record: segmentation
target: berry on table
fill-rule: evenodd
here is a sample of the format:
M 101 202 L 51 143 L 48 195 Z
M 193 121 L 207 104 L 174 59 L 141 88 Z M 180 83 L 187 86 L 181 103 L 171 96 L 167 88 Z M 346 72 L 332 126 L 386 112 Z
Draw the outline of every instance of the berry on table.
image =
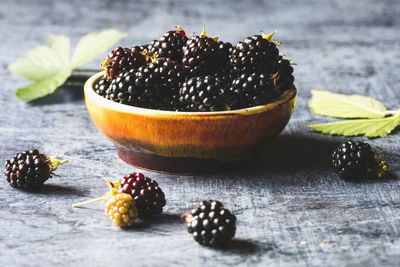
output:
M 131 195 L 136 202 L 137 207 L 139 215 L 139 218 L 145 218 L 153 216 L 162 213 L 163 208 L 166 203 L 165 196 L 163 192 L 156 181 L 145 176 L 141 173 L 133 173 L 121 179 L 119 187 L 119 191 L 126 193 Z
M 135 202 L 130 194 L 123 193 L 119 192 L 115 189 L 111 189 L 111 190 L 106 196 L 105 213 L 110 219 L 115 226 L 122 227 L 129 227 L 133 225 L 135 221 L 138 217 L 138 214 Z
M 336 173 L 338 173 L 342 178 L 349 179 L 357 179 L 362 178 L 377 177 L 379 178 L 384 177 L 387 172 L 388 168 L 387 162 L 379 157 L 379 154 L 383 153 L 383 151 L 377 153 L 372 150 L 371 146 L 367 143 L 355 141 L 350 140 L 340 145 L 333 151 L 332 156 L 332 166 Z
M 234 237 L 236 229 L 236 217 L 229 210 L 225 209 L 221 202 L 212 200 L 207 200 L 199 203 L 199 205 L 191 211 L 190 215 L 186 217 L 186 221 L 188 222 L 187 227 L 188 232 L 192 235 L 195 241 L 202 245 L 217 246 L 226 243 Z
M 45 154 L 41 154 L 36 148 L 35 150 L 25 151 L 17 154 L 12 158 L 5 162 L 4 174 L 7 180 L 11 186 L 15 188 L 26 189 L 35 189 L 43 185 L 43 183 L 53 176 L 55 171 L 59 165 L 67 162 L 69 160 L 59 161 L 56 157 L 48 158 Z

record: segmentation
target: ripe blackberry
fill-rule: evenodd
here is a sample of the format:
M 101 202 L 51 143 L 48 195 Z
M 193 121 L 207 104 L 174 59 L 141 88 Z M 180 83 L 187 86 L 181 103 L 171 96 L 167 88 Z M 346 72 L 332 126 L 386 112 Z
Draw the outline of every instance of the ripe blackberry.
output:
M 371 146 L 367 143 L 356 141 L 350 140 L 338 146 L 336 150 L 333 151 L 332 156 L 332 166 L 336 173 L 337 173 L 343 178 L 348 179 L 352 179 L 367 178 L 372 176 L 381 178 L 385 175 L 388 169 L 387 161 L 382 160 L 379 156 L 382 152 L 375 153 L 371 148 Z
M 116 49 L 110 52 L 106 58 L 102 61 L 101 66 L 106 70 L 106 74 L 109 79 L 113 79 L 117 77 L 121 72 L 126 71 L 133 69 L 135 70 L 141 66 L 146 64 L 146 56 L 140 53 L 135 51 L 128 48 L 117 47 Z
M 198 36 L 194 36 L 187 40 L 186 44 L 182 49 L 183 53 L 183 57 L 182 62 L 183 66 L 187 68 L 189 77 L 206 75 L 215 73 L 221 66 L 222 62 L 220 62 L 220 52 L 218 42 L 211 38 L 207 37 L 203 29 L 202 35 Z
M 170 58 L 175 61 L 180 62 L 182 61 L 183 51 L 182 53 L 182 48 L 186 43 L 188 39 L 182 27 L 176 27 L 176 30 L 166 32 L 158 41 L 154 41 L 151 46 L 151 53 L 156 55 L 158 59 L 162 57 L 166 58 Z
M 180 98 L 179 99 L 181 103 L 185 106 L 188 111 L 214 111 L 227 110 L 228 108 L 223 101 L 224 97 L 227 93 L 227 84 L 222 81 L 224 80 L 215 77 L 211 75 L 203 76 L 194 77 L 183 83 L 182 87 L 179 91 Z
M 284 92 L 286 90 L 290 89 L 290 88 L 294 81 L 293 71 L 293 67 L 291 65 L 289 60 L 285 59 L 281 59 L 278 64 L 278 72 L 276 76 L 274 78 L 274 83 L 280 93 Z
M 135 221 L 138 217 L 138 213 L 135 202 L 130 194 L 123 193 L 119 192 L 115 189 L 111 189 L 111 191 L 106 196 L 105 213 L 110 219 L 115 226 L 122 227 L 129 227 L 133 225 Z
M 68 161 L 61 161 L 55 158 L 49 158 L 44 154 L 40 154 L 36 148 L 35 150 L 25 151 L 17 154 L 11 159 L 5 162 L 4 174 L 7 180 L 13 188 L 28 189 L 35 189 L 43 185 L 43 183 L 54 175 L 53 171 L 55 171 L 59 165 L 64 163 Z
M 230 55 L 231 55 L 233 51 L 233 47 L 231 43 L 227 42 L 220 41 L 218 42 L 219 60 L 219 64 L 222 66 L 226 65 L 230 60 Z
M 271 74 L 276 73 L 279 56 L 279 51 L 276 46 L 276 42 L 272 42 L 272 34 L 268 36 L 264 36 L 256 35 L 252 37 L 248 37 L 242 41 L 237 43 L 233 50 L 231 57 L 231 62 L 234 69 L 236 73 L 262 73 Z
M 221 202 L 212 200 L 207 200 L 199 203 L 198 207 L 194 208 L 189 216 L 187 228 L 188 232 L 191 233 L 195 241 L 202 245 L 216 246 L 221 245 L 232 239 L 235 234 L 236 228 L 235 223 L 237 218 L 230 211 L 224 208 Z
M 140 173 L 133 173 L 128 176 L 121 179 L 119 187 L 119 190 L 123 192 L 131 195 L 136 202 L 136 205 L 138 210 L 139 218 L 143 218 L 150 217 L 154 215 L 162 213 L 163 208 L 166 203 L 165 196 L 163 192 L 156 181 L 146 177 Z
M 143 88 L 144 92 L 143 95 L 147 100 L 148 98 L 149 108 L 168 110 L 173 110 L 176 108 L 171 105 L 177 97 L 179 89 L 185 77 L 185 72 L 180 64 L 169 59 L 160 58 L 147 66 L 141 66 L 136 74 L 135 85 L 140 88 Z
M 234 105 L 235 108 L 243 108 L 255 106 L 265 104 L 272 101 L 275 98 L 279 96 L 279 92 L 276 89 L 273 82 L 267 74 L 257 74 L 259 73 L 245 74 L 245 73 L 234 79 L 230 89 L 236 100 L 237 101 Z
M 109 80 L 105 77 L 99 81 L 99 82 L 95 84 L 94 89 L 96 93 L 100 95 L 105 97 L 106 95 L 106 90 L 109 88 L 110 84 L 110 80 Z

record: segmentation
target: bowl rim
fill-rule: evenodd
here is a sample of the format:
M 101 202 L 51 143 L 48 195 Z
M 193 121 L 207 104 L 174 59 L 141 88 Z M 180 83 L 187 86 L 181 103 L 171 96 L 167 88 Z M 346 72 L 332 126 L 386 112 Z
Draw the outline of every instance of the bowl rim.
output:
M 291 89 L 287 90 L 278 98 L 273 102 L 267 104 L 241 109 L 231 110 L 225 111 L 203 112 L 189 112 L 173 111 L 159 110 L 137 107 L 119 103 L 109 100 L 97 94 L 94 90 L 94 84 L 105 74 L 104 70 L 93 75 L 85 82 L 84 86 L 84 90 L 85 98 L 89 98 L 95 103 L 104 107 L 114 110 L 127 113 L 148 115 L 159 116 L 159 115 L 164 116 L 210 116 L 220 116 L 243 115 L 247 115 L 259 113 L 274 109 L 276 107 L 297 97 L 297 89 L 293 84 Z

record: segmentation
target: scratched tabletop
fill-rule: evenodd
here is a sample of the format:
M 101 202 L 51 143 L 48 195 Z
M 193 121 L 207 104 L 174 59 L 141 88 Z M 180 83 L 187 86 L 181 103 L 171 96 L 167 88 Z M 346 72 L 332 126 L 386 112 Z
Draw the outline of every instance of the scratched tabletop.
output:
M 37 148 L 49 155 L 57 154 L 70 161 L 57 170 L 59 177 L 52 177 L 39 192 L 31 193 L 11 188 L 3 177 L 0 182 L 0 266 L 208 266 L 231 265 L 270 266 L 400 266 L 400 129 L 384 139 L 353 138 L 384 148 L 391 171 L 387 179 L 352 182 L 342 180 L 330 169 L 329 160 L 332 149 L 347 138 L 323 135 L 303 127 L 307 124 L 333 120 L 311 114 L 307 105 L 313 89 L 328 90 L 340 93 L 369 95 L 381 101 L 390 109 L 398 109 L 400 105 L 400 2 L 396 0 L 259 1 L 187 1 L 183 0 L 104 1 L 0 0 L 0 160 L 4 161 L 20 151 Z M 103 195 L 108 190 L 102 179 L 116 180 L 138 169 L 124 163 L 117 157 L 112 143 L 97 130 L 89 117 L 83 98 L 82 81 L 71 80 L 54 94 L 27 104 L 13 96 L 16 89 L 28 83 L 9 72 L 8 66 L 30 49 L 46 43 L 49 34 L 63 34 L 71 37 L 73 47 L 83 35 L 113 27 L 129 35 L 117 44 L 126 47 L 148 43 L 176 25 L 181 25 L 189 32 L 200 32 L 204 23 L 209 35 L 220 35 L 222 40 L 235 43 L 262 30 L 266 32 L 277 29 L 276 39 L 282 42 L 280 50 L 295 63 L 295 84 L 298 89 L 298 100 L 292 118 L 283 133 L 268 146 L 261 156 L 237 169 L 214 174 L 193 176 L 171 175 L 142 171 L 146 175 L 158 181 L 168 198 L 164 213 L 153 220 L 139 222 L 130 230 L 115 228 L 104 214 L 102 202 L 72 209 L 71 204 Z M 238 217 L 236 239 L 223 248 L 215 249 L 198 245 L 186 231 L 185 225 L 180 222 L 180 215 L 192 209 L 199 200 L 219 199 Z M 105 53 L 84 68 L 100 68 L 99 63 Z

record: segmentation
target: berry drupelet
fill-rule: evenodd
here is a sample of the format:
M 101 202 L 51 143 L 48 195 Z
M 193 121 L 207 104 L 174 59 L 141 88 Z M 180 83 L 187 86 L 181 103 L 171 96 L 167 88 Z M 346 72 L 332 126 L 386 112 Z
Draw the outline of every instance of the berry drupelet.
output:
M 163 192 L 156 181 L 146 177 L 140 173 L 133 173 L 128 176 L 121 179 L 119 187 L 119 190 L 124 193 L 130 194 L 135 201 L 138 210 L 139 218 L 145 218 L 162 213 L 163 208 L 166 203 L 165 196 Z
M 338 173 L 342 178 L 349 179 L 357 179 L 364 178 L 377 177 L 381 178 L 385 175 L 388 169 L 387 161 L 382 160 L 379 156 L 382 152 L 377 153 L 372 150 L 371 146 L 367 143 L 356 141 L 350 140 L 340 145 L 333 151 L 332 156 L 332 166 L 336 173 Z
M 131 69 L 135 70 L 141 66 L 146 65 L 146 56 L 141 53 L 131 49 L 127 48 L 117 47 L 116 49 L 110 52 L 106 58 L 102 61 L 101 66 L 106 70 L 106 74 L 109 79 L 113 79 L 117 77 L 121 72 L 128 71 Z
M 17 154 L 11 159 L 6 161 L 5 164 L 4 172 L 6 179 L 12 187 L 17 188 L 29 190 L 30 189 L 35 189 L 43 185 L 44 182 L 51 178 L 58 166 L 68 161 L 61 161 L 55 158 L 48 158 L 45 154 L 41 154 L 36 148 L 35 150 L 25 151 Z
M 228 108 L 223 101 L 226 91 L 227 85 L 222 79 L 216 78 L 210 74 L 206 76 L 202 76 L 194 77 L 183 83 L 183 84 L 179 92 L 180 96 L 179 99 L 183 106 L 185 106 L 187 111 L 210 111 L 227 110 Z
M 248 37 L 242 41 L 238 43 L 233 49 L 231 57 L 231 63 L 233 67 L 235 72 L 239 74 L 244 73 L 255 73 L 253 72 L 261 73 L 272 74 L 277 72 L 277 66 L 279 58 L 279 51 L 276 46 L 276 42 L 273 42 L 272 39 L 273 33 L 267 36 L 256 35 L 252 37 Z
M 234 104 L 234 108 L 243 108 L 255 106 L 265 104 L 271 102 L 275 98 L 279 96 L 279 93 L 275 87 L 273 81 L 269 77 L 269 75 L 263 74 L 251 73 L 253 74 L 245 74 L 245 73 L 234 79 L 230 89 L 235 98 L 237 102 Z
M 106 96 L 106 92 L 110 85 L 110 80 L 108 80 L 106 76 L 99 81 L 99 82 L 95 84 L 94 89 L 96 93 L 102 96 L 107 98 Z
M 191 233 L 195 241 L 202 245 L 216 246 L 221 245 L 232 239 L 234 237 L 236 229 L 236 217 L 228 210 L 224 208 L 221 202 L 212 200 L 207 200 L 199 203 L 199 206 L 193 209 L 190 215 L 186 217 L 188 222 L 187 229 L 189 233 Z
M 186 43 L 188 39 L 182 27 L 176 27 L 176 30 L 166 32 L 158 41 L 153 41 L 150 51 L 158 58 L 164 57 L 165 58 L 170 58 L 175 61 L 180 62 L 182 61 L 183 54 L 182 49 Z

